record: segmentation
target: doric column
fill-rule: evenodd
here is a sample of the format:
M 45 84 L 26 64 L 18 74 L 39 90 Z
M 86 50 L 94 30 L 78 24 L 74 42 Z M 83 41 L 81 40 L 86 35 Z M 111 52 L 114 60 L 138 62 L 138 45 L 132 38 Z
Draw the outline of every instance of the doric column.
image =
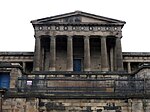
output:
M 101 67 L 102 71 L 108 71 L 109 70 L 108 61 L 107 47 L 106 42 L 106 37 L 101 37 Z
M 22 63 L 23 71 L 26 72 L 26 63 L 24 62 Z
M 49 61 L 50 63 L 49 58 L 49 48 L 48 50 L 44 50 L 44 70 L 47 71 L 49 70 Z
M 87 37 L 84 37 L 84 71 L 90 71 L 90 43 L 89 36 L 85 36 Z
M 121 42 L 121 38 L 117 37 L 116 40 L 116 46 L 115 47 L 116 51 L 115 49 L 116 55 L 116 65 L 117 71 L 123 71 L 123 62 L 122 53 Z
M 131 63 L 129 62 L 127 62 L 128 69 L 128 73 L 131 73 Z
M 67 39 L 67 71 L 73 71 L 73 47 L 72 36 L 68 36 Z
M 51 71 L 55 71 L 56 61 L 56 37 L 55 36 L 51 36 L 50 39 L 50 58 L 49 62 L 50 60 L 50 65 L 49 70 Z
M 114 71 L 114 49 L 111 45 L 110 52 L 110 70 L 113 71 Z
M 45 62 L 44 59 L 44 55 L 45 51 L 44 53 L 44 48 L 45 47 L 41 46 L 41 70 L 45 70 L 44 67 L 45 67 L 44 62 Z
M 41 58 L 40 60 L 41 55 L 40 57 L 41 49 L 41 38 L 39 37 L 35 37 L 35 46 L 34 59 L 34 66 L 33 70 L 36 71 L 40 71 L 40 66 Z

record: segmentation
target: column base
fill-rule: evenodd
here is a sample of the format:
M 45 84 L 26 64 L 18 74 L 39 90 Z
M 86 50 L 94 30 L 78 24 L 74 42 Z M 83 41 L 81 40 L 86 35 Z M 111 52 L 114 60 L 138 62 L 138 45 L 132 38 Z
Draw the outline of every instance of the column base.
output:
M 73 71 L 73 69 L 71 68 L 67 68 L 67 71 Z
M 109 71 L 109 68 L 102 68 L 102 71 Z
M 89 68 L 85 68 L 84 71 L 91 71 L 91 69 Z
M 41 68 L 38 67 L 34 68 L 34 71 L 40 71 L 40 69 Z
M 49 67 L 49 71 L 55 71 L 56 70 L 55 67 L 51 67 L 50 69 Z
M 125 70 L 122 68 L 117 68 L 117 71 L 121 72 Z

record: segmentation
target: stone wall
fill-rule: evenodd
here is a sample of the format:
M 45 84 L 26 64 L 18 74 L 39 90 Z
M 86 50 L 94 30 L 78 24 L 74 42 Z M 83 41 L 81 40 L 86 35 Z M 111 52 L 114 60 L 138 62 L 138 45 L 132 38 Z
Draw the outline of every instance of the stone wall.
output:
M 3 102 L 3 112 L 149 112 L 150 106 L 150 99 L 110 99 L 48 99 L 30 98 L 11 98 L 7 99 L 4 99 Z
M 21 73 L 20 69 L 16 68 L 12 68 L 10 74 L 10 89 L 12 89 L 16 88 L 17 84 L 16 85 L 18 77 L 21 77 L 22 73 Z
M 39 112 L 38 109 L 38 99 L 34 98 L 7 98 L 9 99 L 4 99 L 3 102 L 3 112 Z
M 28 98 L 26 95 L 26 98 L 24 97 L 15 96 L 15 98 L 3 98 L 3 112 L 149 112 L 150 108 L 150 100 L 148 96 L 147 98 L 141 97 L 137 97 L 139 98 L 133 97 L 126 97 L 122 98 L 118 96 L 118 98 L 116 95 L 116 98 L 107 97 L 107 99 L 101 97 L 93 99 L 83 98 L 78 99 L 76 98 L 69 98 L 71 99 L 65 98 L 67 99 L 59 98 L 61 99 L 53 98 L 40 98 L 36 98 L 30 95 L 30 93 L 28 93 Z M 11 84 L 10 88 L 12 88 L 12 89 L 16 87 L 16 83 L 15 83 L 17 79 L 21 74 L 21 72 L 17 69 L 12 69 L 11 74 L 11 80 L 10 84 Z M 145 79 L 149 79 L 150 79 L 150 69 L 148 68 L 144 68 L 146 69 L 142 69 L 137 73 L 135 74 L 135 78 Z M 149 80 L 147 80 L 146 83 L 146 87 L 150 87 L 150 85 Z M 140 86 L 140 84 L 136 84 L 135 88 L 136 87 L 139 88 Z M 112 76 L 106 75 L 112 78 L 115 76 L 110 75 Z

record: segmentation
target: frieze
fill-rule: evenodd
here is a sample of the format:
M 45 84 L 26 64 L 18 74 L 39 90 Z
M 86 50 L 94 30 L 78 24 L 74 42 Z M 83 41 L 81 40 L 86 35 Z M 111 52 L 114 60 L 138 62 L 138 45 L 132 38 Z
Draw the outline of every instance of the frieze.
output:
M 103 32 L 108 31 L 121 31 L 121 27 L 117 27 L 103 26 L 36 26 L 35 29 L 35 31 L 96 31 L 94 32 L 99 31 L 105 31 Z

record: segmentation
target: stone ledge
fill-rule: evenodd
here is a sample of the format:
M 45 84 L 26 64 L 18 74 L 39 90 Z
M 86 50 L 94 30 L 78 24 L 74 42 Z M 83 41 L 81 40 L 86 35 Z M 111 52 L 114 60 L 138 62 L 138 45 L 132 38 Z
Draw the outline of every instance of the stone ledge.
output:
M 150 52 L 122 52 L 123 56 L 150 56 Z
M 24 56 L 33 56 L 34 54 L 34 52 L 0 52 L 0 57 L 1 55 L 8 56 L 21 56 L 19 55 Z
M 111 94 L 106 94 L 96 95 L 90 94 L 82 95 L 84 94 L 76 95 L 71 95 L 67 94 L 69 95 L 65 94 L 61 95 L 52 94 L 48 94 L 32 93 L 9 93 L 7 92 L 4 96 L 4 98 L 45 98 L 60 99 L 124 99 L 128 98 L 126 99 L 133 98 L 140 98 L 144 99 L 142 98 L 150 99 L 150 94 L 132 94 L 124 95 L 123 93 L 121 94 L 119 93 L 118 95 L 117 93 L 115 94 L 109 93 Z

